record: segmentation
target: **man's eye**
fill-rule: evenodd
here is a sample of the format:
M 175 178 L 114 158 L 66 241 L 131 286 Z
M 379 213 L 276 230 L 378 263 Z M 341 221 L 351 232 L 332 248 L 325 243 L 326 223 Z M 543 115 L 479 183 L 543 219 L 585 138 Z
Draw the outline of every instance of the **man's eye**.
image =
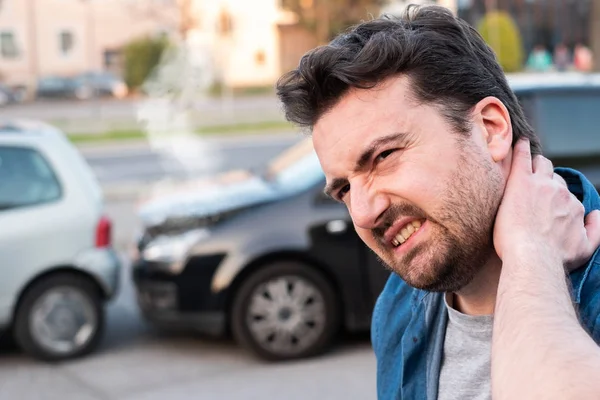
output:
M 344 196 L 350 189 L 350 185 L 348 184 L 347 184 L 338 191 L 338 197 L 341 201 L 342 200 Z
M 391 149 L 382 152 L 376 157 L 376 161 L 380 161 L 384 159 L 390 155 L 398 149 Z

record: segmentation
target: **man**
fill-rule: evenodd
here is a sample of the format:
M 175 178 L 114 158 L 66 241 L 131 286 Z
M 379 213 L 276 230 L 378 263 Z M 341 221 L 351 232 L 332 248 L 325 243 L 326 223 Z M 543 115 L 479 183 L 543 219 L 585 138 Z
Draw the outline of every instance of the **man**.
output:
M 297 68 L 280 78 L 277 89 L 288 119 L 312 131 L 314 145 L 327 179 L 326 193 L 347 206 L 358 235 L 393 272 L 374 309 L 371 338 L 377 358 L 379 399 L 480 399 L 499 398 L 590 398 L 600 393 L 596 377 L 600 372 L 600 351 L 592 339 L 600 341 L 600 256 L 593 253 L 600 244 L 600 215 L 600 198 L 587 179 L 576 170 L 556 169 L 541 154 L 541 144 L 529 125 L 492 52 L 475 30 L 442 7 L 409 8 L 406 16 L 397 20 L 383 18 L 363 23 L 324 46 L 305 54 Z M 575 314 L 565 277 L 565 267 L 570 271 L 568 282 L 579 314 Z

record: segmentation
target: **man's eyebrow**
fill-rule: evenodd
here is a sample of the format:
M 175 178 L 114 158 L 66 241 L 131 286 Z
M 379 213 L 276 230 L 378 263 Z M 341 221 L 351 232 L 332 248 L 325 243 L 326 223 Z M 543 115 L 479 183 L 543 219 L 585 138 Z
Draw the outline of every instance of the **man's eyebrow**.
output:
M 371 159 L 376 150 L 389 143 L 405 141 L 409 134 L 400 132 L 401 133 L 395 133 L 382 137 L 378 138 L 371 142 L 361 154 L 357 162 L 356 161 L 355 171 L 363 170 Z M 323 191 L 327 196 L 333 198 L 332 193 L 342 187 L 349 183 L 346 178 L 334 178 L 331 182 L 327 184 Z
M 408 133 L 398 132 L 382 137 L 378 138 L 371 142 L 361 154 L 356 163 L 354 171 L 359 171 L 364 170 L 366 166 L 372 158 L 374 153 L 381 147 L 392 142 L 404 141 L 408 138 Z

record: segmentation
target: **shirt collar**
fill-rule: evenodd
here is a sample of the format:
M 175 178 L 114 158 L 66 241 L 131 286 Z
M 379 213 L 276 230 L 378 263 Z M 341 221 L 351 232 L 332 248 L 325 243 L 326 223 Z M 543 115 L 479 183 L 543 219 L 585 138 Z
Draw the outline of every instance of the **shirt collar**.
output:
M 600 197 L 594 185 L 580 172 L 570 168 L 564 168 L 555 168 L 556 173 L 565 179 L 570 192 L 574 194 L 582 203 L 584 206 L 586 217 L 591 211 L 600 209 Z M 600 267 L 600 249 L 599 247 L 589 261 L 580 268 L 570 273 L 570 277 L 572 284 L 573 298 L 575 303 L 579 304 L 581 299 L 581 294 L 585 283 L 590 272 L 594 266 Z

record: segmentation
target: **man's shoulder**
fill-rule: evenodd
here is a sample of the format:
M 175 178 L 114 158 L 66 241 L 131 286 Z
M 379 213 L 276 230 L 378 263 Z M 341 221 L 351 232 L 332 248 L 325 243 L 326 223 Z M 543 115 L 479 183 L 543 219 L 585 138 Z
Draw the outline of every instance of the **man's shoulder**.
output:
M 400 339 L 410 320 L 413 305 L 416 297 L 419 291 L 410 286 L 396 274 L 392 273 L 377 300 L 373 313 L 371 334 L 373 347 L 376 355 L 385 352 L 385 348 L 394 344 L 390 342 L 390 336 L 396 339 L 391 341 Z

